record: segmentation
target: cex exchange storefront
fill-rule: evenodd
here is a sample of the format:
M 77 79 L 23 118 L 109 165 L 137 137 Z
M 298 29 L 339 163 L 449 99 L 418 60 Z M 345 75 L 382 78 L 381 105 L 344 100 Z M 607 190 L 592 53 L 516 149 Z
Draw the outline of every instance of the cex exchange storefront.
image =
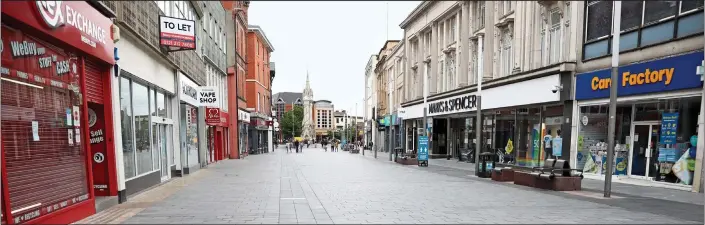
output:
M 2 3 L 2 62 L 1 75 L 2 176 L 2 224 L 41 223 L 65 224 L 74 222 L 95 213 L 95 195 L 116 195 L 115 163 L 112 122 L 111 111 L 110 84 L 114 47 L 111 35 L 112 21 L 85 2 L 6 1 Z
M 618 95 L 615 136 L 615 175 L 658 182 L 673 187 L 689 190 L 695 173 L 700 171 L 694 171 L 697 139 L 697 125 L 700 108 L 702 82 L 696 72 L 703 59 L 703 52 L 695 52 L 662 59 L 638 63 L 620 67 L 618 75 L 619 80 L 613 84 L 618 85 Z M 577 151 L 573 156 L 578 168 L 583 170 L 587 177 L 602 177 L 606 171 L 609 88 L 611 83 L 610 68 L 576 75 L 575 98 L 578 102 L 578 137 L 576 141 Z

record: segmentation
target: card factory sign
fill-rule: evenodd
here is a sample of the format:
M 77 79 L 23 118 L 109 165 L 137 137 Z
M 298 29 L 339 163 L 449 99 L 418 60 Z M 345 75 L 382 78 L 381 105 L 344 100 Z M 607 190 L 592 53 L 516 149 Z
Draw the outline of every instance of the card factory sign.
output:
M 428 103 L 428 116 L 442 115 L 446 114 L 466 112 L 476 109 L 476 95 L 472 94 L 467 95 L 459 96 L 443 99 Z
M 176 47 L 180 50 L 186 50 L 195 49 L 196 45 L 195 41 L 196 39 L 195 32 L 196 28 L 195 25 L 195 21 L 162 16 L 159 17 L 160 21 L 160 44 L 163 46 Z

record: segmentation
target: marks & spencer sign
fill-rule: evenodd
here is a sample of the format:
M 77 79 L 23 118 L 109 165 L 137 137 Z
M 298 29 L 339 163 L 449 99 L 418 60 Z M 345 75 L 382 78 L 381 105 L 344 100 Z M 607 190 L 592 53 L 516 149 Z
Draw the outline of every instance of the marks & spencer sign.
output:
M 466 112 L 476 109 L 476 95 L 472 94 L 467 94 L 469 95 L 464 95 L 443 99 L 428 103 L 428 116 L 442 115 L 446 114 Z
M 617 92 L 619 96 L 625 96 L 695 88 L 701 87 L 702 83 L 699 76 L 696 73 L 696 69 L 701 63 L 704 57 L 702 52 L 698 52 L 647 62 L 623 66 L 618 69 L 618 79 L 615 83 L 611 81 L 611 71 L 608 69 L 576 75 L 576 100 L 582 100 L 604 98 L 609 98 L 609 86 L 613 84 L 618 85 Z
M 90 5 L 84 1 L 3 1 L 2 6 L 2 14 L 13 18 L 46 34 L 66 43 L 68 45 L 73 46 L 106 62 L 113 64 L 114 60 L 113 54 L 114 46 L 111 34 L 112 21 Z

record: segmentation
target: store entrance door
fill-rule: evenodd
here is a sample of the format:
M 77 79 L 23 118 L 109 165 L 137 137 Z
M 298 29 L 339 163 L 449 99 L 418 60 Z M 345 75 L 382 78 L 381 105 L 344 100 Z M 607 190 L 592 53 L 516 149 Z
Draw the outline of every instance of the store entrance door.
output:
M 631 164 L 629 172 L 630 177 L 645 179 L 651 179 L 658 173 L 653 166 L 654 157 L 656 157 L 659 130 L 661 125 L 657 122 L 634 122 L 631 128 L 632 132 L 630 155 L 630 164 Z
M 154 137 L 153 142 L 154 146 L 153 150 L 156 151 L 159 157 L 161 180 L 163 182 L 169 179 L 169 172 L 170 172 L 168 163 L 167 146 L 167 136 L 169 125 L 160 123 L 153 123 L 153 133 Z

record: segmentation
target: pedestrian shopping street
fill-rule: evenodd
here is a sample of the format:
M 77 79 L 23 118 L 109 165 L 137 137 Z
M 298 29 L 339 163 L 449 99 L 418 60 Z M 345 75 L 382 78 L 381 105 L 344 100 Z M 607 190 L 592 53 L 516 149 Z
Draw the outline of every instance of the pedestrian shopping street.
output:
M 434 223 L 443 224 L 474 223 L 589 223 L 612 224 L 636 223 L 665 224 L 684 223 L 703 224 L 703 195 L 682 191 L 644 187 L 632 187 L 643 193 L 668 195 L 668 200 L 625 193 L 613 193 L 613 199 L 603 199 L 600 190 L 590 190 L 590 185 L 596 182 L 585 179 L 583 192 L 560 192 L 546 191 L 478 178 L 461 167 L 464 163 L 442 160 L 444 164 L 458 164 L 454 166 L 441 165 L 439 160 L 432 160 L 427 168 L 400 165 L 388 161 L 388 153 L 378 153 L 377 160 L 369 150 L 364 155 L 345 152 L 325 152 L 319 148 L 304 149 L 301 154 L 287 153 L 281 145 L 274 153 L 249 156 L 245 159 L 221 161 L 184 178 L 176 178 L 169 182 L 130 197 L 126 203 L 118 205 L 78 222 L 83 223 L 174 223 L 187 224 L 220 223 L 272 224 L 311 223 L 325 224 L 378 223 Z M 630 190 L 621 186 L 616 191 Z

